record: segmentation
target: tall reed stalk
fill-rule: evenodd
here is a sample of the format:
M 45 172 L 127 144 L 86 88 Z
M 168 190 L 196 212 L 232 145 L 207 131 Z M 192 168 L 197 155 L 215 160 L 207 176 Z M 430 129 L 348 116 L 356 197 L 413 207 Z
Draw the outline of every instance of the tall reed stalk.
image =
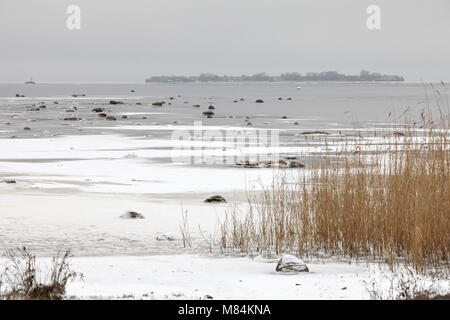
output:
M 323 160 L 312 170 L 305 171 L 297 180 L 285 175 L 278 177 L 272 186 L 265 188 L 261 194 L 249 197 L 250 210 L 243 215 L 232 213 L 220 225 L 220 242 L 221 250 L 237 250 L 248 253 L 256 252 L 266 255 L 280 254 L 286 252 L 296 253 L 301 256 L 342 256 L 358 259 L 371 259 L 384 261 L 394 265 L 399 262 L 409 264 L 419 271 L 432 267 L 450 266 L 450 150 L 448 129 L 426 130 L 419 135 L 411 129 L 406 129 L 403 133 L 390 137 L 380 150 L 369 153 L 360 152 L 365 146 L 344 150 L 338 160 Z

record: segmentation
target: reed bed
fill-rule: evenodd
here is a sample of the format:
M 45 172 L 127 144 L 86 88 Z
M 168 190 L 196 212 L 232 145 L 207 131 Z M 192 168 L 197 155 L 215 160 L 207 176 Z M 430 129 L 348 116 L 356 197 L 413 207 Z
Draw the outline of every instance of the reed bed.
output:
M 270 256 L 289 252 L 304 257 L 316 257 L 329 256 L 388 262 L 392 267 L 399 263 L 410 265 L 418 271 L 425 271 L 431 267 L 448 268 L 450 264 L 450 150 L 448 129 L 414 131 L 408 126 L 401 133 L 397 132 L 389 137 L 389 142 L 380 145 L 379 151 L 363 152 L 365 146 L 356 145 L 341 151 L 337 157 L 324 159 L 313 169 L 301 172 L 295 179 L 285 174 L 276 178 L 273 185 L 264 189 L 262 193 L 248 197 L 250 210 L 244 213 L 231 212 L 220 224 L 218 241 L 223 252 L 233 251 Z

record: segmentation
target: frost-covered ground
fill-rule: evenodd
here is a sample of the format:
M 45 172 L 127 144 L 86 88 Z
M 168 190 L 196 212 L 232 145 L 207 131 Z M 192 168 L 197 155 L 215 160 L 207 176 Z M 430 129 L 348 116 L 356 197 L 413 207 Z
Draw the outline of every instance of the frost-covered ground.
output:
M 210 257 L 194 255 L 165 255 L 163 256 L 129 257 L 104 257 L 78 258 L 74 260 L 74 269 L 84 273 L 85 281 L 71 283 L 68 288 L 68 295 L 79 299 L 100 297 L 106 298 L 171 299 L 200 299 L 210 296 L 215 299 L 353 299 L 370 298 L 362 281 L 371 279 L 367 266 L 334 262 L 322 263 L 308 263 L 310 273 L 282 274 L 275 272 L 276 261 L 266 261 L 262 259 Z

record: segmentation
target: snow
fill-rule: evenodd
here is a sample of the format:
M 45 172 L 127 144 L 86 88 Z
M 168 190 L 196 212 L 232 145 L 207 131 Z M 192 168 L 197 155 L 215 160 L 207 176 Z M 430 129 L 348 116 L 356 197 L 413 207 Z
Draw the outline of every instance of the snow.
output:
M 363 280 L 369 280 L 370 276 L 369 267 L 362 265 L 334 262 L 320 263 L 308 263 L 310 273 L 285 274 L 275 272 L 276 261 L 260 259 L 224 257 L 211 257 L 195 255 L 159 255 L 155 256 L 135 257 L 89 257 L 73 259 L 73 269 L 84 274 L 84 282 L 77 281 L 69 284 L 67 295 L 79 299 L 100 298 L 113 299 L 121 298 L 164 299 L 200 299 L 209 294 L 215 299 L 354 299 L 369 298 Z

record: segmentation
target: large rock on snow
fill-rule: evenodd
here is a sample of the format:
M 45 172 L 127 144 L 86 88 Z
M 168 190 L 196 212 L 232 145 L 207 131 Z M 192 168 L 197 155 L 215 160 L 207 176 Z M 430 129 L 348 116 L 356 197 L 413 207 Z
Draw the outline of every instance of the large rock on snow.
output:
M 213 196 L 212 196 L 204 200 L 204 202 L 210 203 L 217 202 L 221 202 L 226 203 L 226 199 L 221 196 L 217 195 Z
M 121 215 L 120 218 L 125 219 L 142 219 L 146 218 L 140 213 L 132 211 L 127 211 L 127 212 Z
M 279 261 L 276 267 L 276 271 L 279 272 L 289 272 L 291 273 L 296 272 L 309 272 L 309 270 L 306 264 L 300 259 L 292 255 L 283 255 Z

